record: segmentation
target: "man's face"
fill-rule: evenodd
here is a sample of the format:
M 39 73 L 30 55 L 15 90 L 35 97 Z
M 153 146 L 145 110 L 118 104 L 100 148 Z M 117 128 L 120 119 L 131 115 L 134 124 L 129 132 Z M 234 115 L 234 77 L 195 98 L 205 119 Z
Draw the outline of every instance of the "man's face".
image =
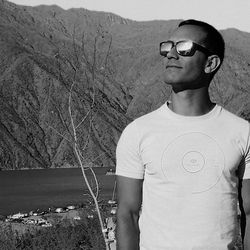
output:
M 207 59 L 207 56 L 202 52 L 197 49 L 193 56 L 182 56 L 177 53 L 175 48 L 172 49 L 167 55 L 164 59 L 164 81 L 168 84 L 172 86 L 174 90 L 178 91 L 182 91 L 182 90 L 199 88 L 205 84 L 206 75 L 204 70 Z M 206 33 L 199 26 L 191 25 L 185 25 L 178 28 L 170 38 L 169 40 L 175 42 L 183 40 L 190 40 L 194 42 L 204 46 L 204 41 L 206 37 Z

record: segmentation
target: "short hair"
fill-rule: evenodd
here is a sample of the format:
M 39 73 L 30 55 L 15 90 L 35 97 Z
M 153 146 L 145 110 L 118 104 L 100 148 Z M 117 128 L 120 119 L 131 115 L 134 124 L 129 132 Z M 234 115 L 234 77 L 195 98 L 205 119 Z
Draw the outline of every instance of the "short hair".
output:
M 208 49 L 213 53 L 219 56 L 221 63 L 223 62 L 225 50 L 225 43 L 223 38 L 220 32 L 215 28 L 211 25 L 205 22 L 192 19 L 188 19 L 181 22 L 178 26 L 179 27 L 186 25 L 195 25 L 201 27 L 207 34 L 207 36 L 204 42 L 207 48 Z

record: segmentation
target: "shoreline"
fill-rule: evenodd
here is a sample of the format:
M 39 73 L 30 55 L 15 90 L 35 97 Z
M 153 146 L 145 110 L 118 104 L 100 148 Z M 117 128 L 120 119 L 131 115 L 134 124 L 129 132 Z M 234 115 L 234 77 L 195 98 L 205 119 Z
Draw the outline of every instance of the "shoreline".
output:
M 63 167 L 58 167 L 42 168 L 28 168 L 12 169 L 0 169 L 0 173 L 2 170 L 2 172 L 7 171 L 18 171 L 33 170 L 47 170 L 62 169 L 81 169 L 81 167 L 73 166 L 61 166 Z M 90 168 L 94 168 L 110 169 L 114 169 L 110 167 L 95 166 L 97 165 L 93 166 Z M 89 168 L 91 167 L 87 167 L 85 168 Z
M 89 201 L 86 200 L 80 203 L 71 204 L 59 206 L 55 206 L 44 208 L 38 208 L 33 210 L 27 211 L 28 210 L 24 211 L 18 210 L 20 211 L 16 212 L 4 215 L 5 214 L 0 214 L 0 218 L 9 218 L 13 216 L 14 215 L 24 215 L 24 217 L 35 216 L 42 216 L 52 214 L 61 214 L 66 213 L 70 211 L 73 211 L 85 209 L 94 206 L 93 200 Z M 109 203 L 110 199 L 108 197 L 104 196 L 103 196 L 98 205 L 104 208 L 105 207 L 110 207 L 113 205 Z
M 58 224 L 65 223 L 65 220 L 70 221 L 71 223 L 84 220 L 84 218 L 91 220 L 96 217 L 94 205 L 93 203 L 86 204 L 79 206 L 70 205 L 66 207 L 62 208 L 57 208 L 54 210 L 40 211 L 40 213 L 19 213 L 12 215 L 6 216 L 3 220 L 3 217 L 0 221 L 0 227 L 9 226 L 16 231 L 22 234 L 27 230 L 33 229 L 34 230 L 41 228 L 52 227 Z M 115 214 L 112 214 L 111 209 L 112 211 L 112 206 L 105 200 L 102 204 L 101 211 L 102 209 L 104 218 L 115 217 Z

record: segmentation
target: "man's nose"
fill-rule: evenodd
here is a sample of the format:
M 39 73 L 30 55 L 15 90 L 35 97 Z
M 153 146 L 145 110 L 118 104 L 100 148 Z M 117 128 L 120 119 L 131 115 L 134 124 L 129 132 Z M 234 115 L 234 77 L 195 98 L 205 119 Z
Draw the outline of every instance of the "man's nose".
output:
M 174 45 L 169 52 L 167 54 L 167 58 L 169 59 L 173 58 L 178 59 L 178 55 L 179 56 L 176 50 L 176 48 Z

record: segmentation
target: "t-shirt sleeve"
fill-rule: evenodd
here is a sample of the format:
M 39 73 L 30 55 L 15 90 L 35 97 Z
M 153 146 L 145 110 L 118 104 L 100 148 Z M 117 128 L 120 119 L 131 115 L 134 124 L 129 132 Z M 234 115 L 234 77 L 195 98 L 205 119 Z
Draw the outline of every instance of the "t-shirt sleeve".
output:
M 116 150 L 116 175 L 117 175 L 138 179 L 143 179 L 144 175 L 144 167 L 140 154 L 140 139 L 139 132 L 138 130 L 135 122 L 132 122 L 125 128 L 118 142 L 118 144 Z
M 246 147 L 243 161 L 244 169 L 243 179 L 250 179 L 250 125 L 248 122 L 248 137 L 246 139 Z

